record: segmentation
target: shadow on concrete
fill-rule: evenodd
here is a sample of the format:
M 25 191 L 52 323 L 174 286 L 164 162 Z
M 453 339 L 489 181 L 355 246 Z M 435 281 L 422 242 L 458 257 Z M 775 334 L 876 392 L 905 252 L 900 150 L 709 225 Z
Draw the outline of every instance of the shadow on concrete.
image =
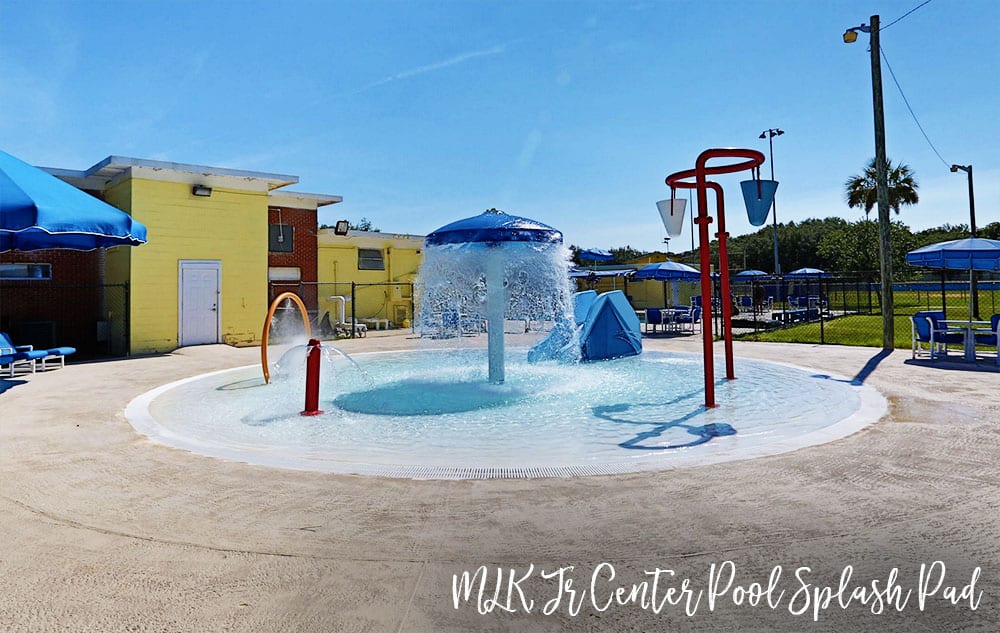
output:
M 970 362 L 962 360 L 940 359 L 907 359 L 904 364 L 943 370 L 954 371 L 992 373 L 1000 373 L 1000 366 L 997 365 L 995 359 L 978 360 L 975 362 Z
M 893 350 L 889 350 L 883 349 L 868 360 L 862 368 L 851 380 L 851 385 L 863 385 L 865 381 L 874 371 L 882 361 L 892 354 Z
M 5 378 L 0 380 L 0 394 L 1 394 L 14 387 L 19 385 L 26 384 L 28 381 L 22 380 Z
M 855 386 L 862 386 L 870 375 L 872 374 L 881 362 L 892 354 L 893 350 L 885 350 L 883 349 L 870 358 L 854 377 L 849 380 L 845 380 L 834 378 L 827 374 L 814 374 L 813 377 L 833 380 L 849 384 Z

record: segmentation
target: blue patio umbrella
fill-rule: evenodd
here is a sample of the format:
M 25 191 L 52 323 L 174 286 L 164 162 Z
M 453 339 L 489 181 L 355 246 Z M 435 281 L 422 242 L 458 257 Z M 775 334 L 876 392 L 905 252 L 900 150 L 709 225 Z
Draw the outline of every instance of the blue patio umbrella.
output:
M 769 275 L 766 272 L 754 269 L 750 269 L 736 273 L 735 277 L 747 278 L 748 277 L 765 277 Z
M 967 238 L 931 244 L 906 253 L 906 262 L 910 265 L 956 270 L 1000 271 L 1000 241 L 982 238 Z
M 971 288 L 973 271 L 1000 271 L 1000 241 L 983 238 L 965 238 L 963 239 L 940 242 L 924 246 L 907 253 L 905 259 L 908 264 L 946 270 L 969 270 Z M 973 297 L 970 291 L 969 320 L 973 317 L 972 303 Z M 944 299 L 944 279 L 942 276 L 942 306 L 946 307 Z
M 651 279 L 661 281 L 695 281 L 700 279 L 700 272 L 696 269 L 690 266 L 678 262 L 668 261 L 647 265 L 635 272 L 634 279 Z
M 96 248 L 123 245 L 136 246 L 146 242 L 146 227 L 127 214 L 55 177 L 0 150 L 0 252 L 16 249 L 23 251 L 50 249 L 92 250 Z
M 822 270 L 814 268 L 805 267 L 803 268 L 797 269 L 785 275 L 785 279 L 808 278 L 830 277 L 830 274 Z
M 655 280 L 664 282 L 664 304 L 667 304 L 666 287 L 666 281 L 676 282 L 685 281 L 694 282 L 699 280 L 701 276 L 698 270 L 690 266 L 678 262 L 667 261 L 648 265 L 638 270 L 632 278 L 642 280 Z M 674 299 L 676 302 L 678 295 L 678 289 L 674 285 Z
M 614 260 L 614 256 L 608 251 L 601 249 L 584 249 L 577 254 L 580 261 L 603 262 L 609 262 Z

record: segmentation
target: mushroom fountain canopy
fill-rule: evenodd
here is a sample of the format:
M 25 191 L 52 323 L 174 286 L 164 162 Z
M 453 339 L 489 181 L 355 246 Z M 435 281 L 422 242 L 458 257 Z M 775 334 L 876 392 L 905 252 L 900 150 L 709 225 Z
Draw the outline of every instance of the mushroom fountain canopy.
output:
M 562 244 L 562 233 L 554 228 L 531 219 L 507 214 L 499 210 L 491 209 L 479 215 L 452 222 L 427 235 L 425 242 L 428 246 L 451 244 L 515 242 L 535 242 L 555 244 Z

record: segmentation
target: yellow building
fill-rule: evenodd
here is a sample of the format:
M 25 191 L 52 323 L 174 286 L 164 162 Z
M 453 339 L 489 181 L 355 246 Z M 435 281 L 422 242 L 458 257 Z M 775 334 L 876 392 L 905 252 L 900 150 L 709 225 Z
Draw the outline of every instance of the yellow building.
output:
M 106 250 L 104 283 L 129 283 L 130 297 L 121 315 L 113 306 L 104 314 L 106 329 L 129 329 L 125 334 L 131 353 L 167 352 L 180 346 L 213 343 L 247 345 L 260 343 L 262 321 L 267 309 L 270 241 L 269 207 L 311 207 L 314 216 L 318 206 L 342 201 L 340 197 L 274 191 L 299 181 L 297 176 L 256 172 L 112 156 L 84 171 L 49 169 L 51 173 L 129 213 L 148 228 L 148 243 L 138 248 L 117 247 Z
M 317 241 L 317 267 L 319 283 L 318 297 L 320 313 L 330 312 L 332 322 L 350 322 L 350 317 L 374 327 L 394 326 L 401 327 L 413 318 L 412 285 L 423 257 L 424 236 L 351 230 L 345 235 L 337 235 L 333 229 L 319 230 Z

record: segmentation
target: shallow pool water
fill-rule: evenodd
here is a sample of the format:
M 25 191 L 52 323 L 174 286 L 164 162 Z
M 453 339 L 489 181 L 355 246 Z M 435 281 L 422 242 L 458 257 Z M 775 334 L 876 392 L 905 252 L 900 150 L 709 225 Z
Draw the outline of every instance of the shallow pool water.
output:
M 526 363 L 526 350 L 509 350 L 505 384 L 488 384 L 482 350 L 433 350 L 353 355 L 356 366 L 339 357 L 329 356 L 323 366 L 320 406 L 326 413 L 312 417 L 300 416 L 305 382 L 297 366 L 265 386 L 259 366 L 219 372 L 167 385 L 136 399 L 126 413 L 135 427 L 157 441 L 206 455 L 280 467 L 336 472 L 429 478 L 560 476 L 622 472 L 698 465 L 778 453 L 842 437 L 879 418 L 885 409 L 884 400 L 873 390 L 842 379 L 786 365 L 737 359 L 735 381 L 717 380 L 717 409 L 704 409 L 702 365 L 697 355 L 648 351 L 636 357 L 575 365 Z M 705 440 L 704 425 L 724 423 L 734 428 L 737 434 Z

